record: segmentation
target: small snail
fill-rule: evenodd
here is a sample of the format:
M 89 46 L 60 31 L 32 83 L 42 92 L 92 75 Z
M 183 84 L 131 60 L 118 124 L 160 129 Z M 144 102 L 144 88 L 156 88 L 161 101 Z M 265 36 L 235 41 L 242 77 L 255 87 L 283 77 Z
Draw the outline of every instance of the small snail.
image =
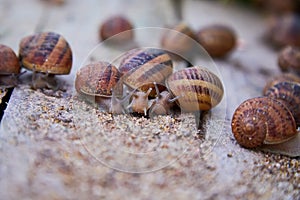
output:
M 278 60 L 278 64 L 280 68 L 283 72 L 292 71 L 290 72 L 295 72 L 298 74 L 300 74 L 300 47 L 291 46 L 287 46 L 279 53 Z
M 299 15 L 293 14 L 286 14 L 286 15 L 274 17 L 270 18 L 266 35 L 266 39 L 275 47 L 282 47 L 287 45 L 300 46 L 300 19 Z
M 17 77 L 20 72 L 21 69 L 18 58 L 13 50 L 9 47 L 5 45 L 0 44 L 0 85 L 4 87 L 12 87 L 16 85 L 17 83 Z
M 260 146 L 264 144 L 275 144 L 284 142 L 291 139 L 297 135 L 296 124 L 292 114 L 286 106 L 279 101 L 268 97 L 258 97 L 249 99 L 240 104 L 238 108 L 234 112 L 231 125 L 233 134 L 238 143 L 242 146 L 248 148 L 252 148 Z
M 300 103 L 300 85 L 299 83 L 289 82 L 280 82 L 271 87 L 267 90 L 265 95 L 271 98 L 273 98 L 280 101 L 290 110 L 294 117 L 295 121 L 298 126 L 300 126 L 300 111 L 299 107 Z
M 283 73 L 281 74 L 276 76 L 270 79 L 266 84 L 263 90 L 263 95 L 266 95 L 267 90 L 278 83 L 283 82 L 293 82 L 300 83 L 300 77 L 299 77 L 296 75 L 292 73 Z
M 120 113 L 122 112 L 121 107 L 116 104 L 119 102 L 112 102 L 111 99 L 113 93 L 112 91 L 116 85 L 122 75 L 115 66 L 110 64 L 106 62 L 95 62 L 97 63 L 92 63 L 84 66 L 77 72 L 75 82 L 75 88 L 78 93 L 86 97 L 90 97 L 104 109 L 111 112 Z M 118 91 L 120 94 L 116 93 L 117 96 L 122 94 L 122 89 L 117 89 L 117 88 L 113 91 Z M 114 105 L 111 104 L 114 103 Z
M 122 79 L 125 85 L 129 86 L 132 89 L 138 89 L 142 91 L 147 92 L 149 88 L 153 89 L 150 94 L 151 98 L 155 96 L 154 86 L 153 82 L 160 84 L 164 83 L 164 80 L 171 74 L 173 70 L 173 66 L 171 58 L 165 51 L 159 49 L 149 48 L 147 49 L 135 49 L 130 51 L 125 55 L 120 64 L 119 70 L 123 75 Z M 161 84 L 159 90 L 165 89 L 165 87 L 161 88 Z
M 134 35 L 133 30 L 133 26 L 129 20 L 123 16 L 119 15 L 116 15 L 106 19 L 100 27 L 99 32 L 99 36 L 101 41 L 108 39 L 113 36 L 119 34 L 119 35 L 118 36 L 113 38 L 112 42 L 118 43 L 127 42 L 133 39 Z M 118 33 L 123 33 L 121 34 Z
M 204 111 L 209 110 L 219 104 L 222 99 L 223 95 L 223 86 L 220 80 L 215 74 L 204 68 L 196 66 L 197 67 L 192 67 L 181 70 L 175 72 L 166 79 L 166 84 L 168 89 L 174 97 L 179 97 L 176 102 L 180 105 L 181 110 L 189 112 L 197 111 L 201 110 Z
M 195 34 L 192 29 L 188 28 L 190 27 L 184 23 L 179 23 L 181 24 L 178 24 L 170 30 L 165 31 L 165 32 L 162 37 L 161 41 L 161 45 L 165 50 L 169 51 L 171 56 L 176 60 L 180 60 L 180 58 L 182 58 L 187 59 L 191 57 L 193 53 L 194 44 L 193 42 L 195 38 Z
M 22 66 L 29 70 L 33 71 L 33 88 L 42 88 L 46 87 L 54 89 L 57 88 L 57 83 L 55 79 L 54 80 L 54 75 L 58 75 L 69 74 L 72 66 L 72 52 L 70 47 L 67 41 L 60 35 L 56 33 L 52 32 L 43 32 L 28 36 L 22 39 L 19 46 L 19 58 L 22 64 Z
M 202 45 L 205 50 L 207 51 L 210 56 L 215 57 L 223 57 L 225 56 L 236 47 L 237 40 L 235 33 L 232 28 L 229 27 L 224 25 L 216 24 L 214 25 L 206 26 L 199 30 L 196 34 L 197 39 L 200 45 Z

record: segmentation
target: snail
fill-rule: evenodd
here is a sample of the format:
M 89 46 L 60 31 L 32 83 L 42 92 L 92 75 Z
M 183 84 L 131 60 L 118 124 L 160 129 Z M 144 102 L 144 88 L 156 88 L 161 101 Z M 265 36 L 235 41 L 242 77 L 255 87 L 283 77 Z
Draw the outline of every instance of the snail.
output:
M 16 85 L 17 85 L 17 78 L 20 73 L 21 69 L 18 58 L 13 50 L 9 47 L 5 45 L 0 44 L 0 85 L 3 87 L 12 87 Z
M 294 72 L 298 74 L 300 74 L 300 47 L 292 46 L 288 46 L 281 50 L 281 51 L 278 56 L 278 64 L 280 68 L 283 72 L 288 72 L 286 71 Z
M 169 76 L 166 80 L 166 85 L 171 94 L 175 97 L 178 97 L 177 102 L 181 110 L 188 112 L 200 111 L 205 111 L 209 110 L 219 104 L 222 99 L 224 91 L 222 83 L 217 75 L 202 67 L 194 66 L 195 67 L 186 68 L 175 72 Z
M 208 53 L 210 56 L 215 57 L 223 57 L 225 56 L 231 51 L 235 48 L 237 42 L 237 38 L 235 33 L 232 28 L 229 27 L 224 25 L 218 24 L 213 24 L 215 25 L 211 25 L 201 28 L 196 34 L 197 40 L 203 47 Z
M 270 42 L 275 48 L 289 45 L 296 46 L 300 46 L 300 16 L 296 14 L 285 14 L 287 15 L 277 16 L 273 16 L 273 17 L 269 19 L 268 28 L 268 29 L 265 36 L 268 42 Z
M 233 115 L 231 125 L 233 134 L 237 142 L 242 146 L 248 148 L 252 148 L 261 146 L 264 144 L 275 144 L 282 143 L 289 140 L 297 135 L 296 124 L 292 114 L 289 110 L 284 104 L 277 100 L 273 99 L 269 97 L 256 97 L 245 101 L 236 109 Z
M 19 58 L 21 62 L 22 66 L 29 70 L 33 71 L 32 84 L 33 88 L 42 88 L 46 87 L 56 89 L 58 86 L 57 82 L 54 77 L 56 75 L 60 75 L 69 74 L 72 66 L 72 52 L 70 47 L 67 41 L 59 34 L 52 32 L 43 32 L 39 33 L 25 37 L 21 40 L 19 47 Z
M 265 95 L 271 98 L 273 98 L 282 102 L 291 112 L 292 113 L 294 118 L 297 125 L 300 126 L 300 111 L 299 107 L 300 103 L 300 85 L 299 83 L 291 82 L 280 82 L 271 87 L 266 91 Z
M 117 84 L 122 75 L 115 66 L 109 63 L 100 61 L 93 63 L 87 64 L 77 71 L 75 81 L 75 88 L 78 93 L 83 96 L 88 98 L 92 98 L 92 100 L 99 104 L 101 108 L 110 112 L 115 113 L 122 113 L 123 109 L 117 98 L 112 98 L 113 92 L 113 88 L 115 92 L 116 97 L 122 95 L 122 88 L 114 88 L 119 86 Z
M 278 83 L 283 82 L 293 82 L 300 83 L 300 77 L 299 77 L 296 75 L 292 73 L 282 73 L 282 74 L 275 76 L 268 81 L 265 86 L 263 90 L 263 95 L 266 95 L 267 90 Z
M 127 42 L 132 40 L 134 36 L 133 27 L 132 23 L 125 17 L 120 15 L 116 15 L 109 18 L 104 21 L 100 27 L 99 32 L 99 34 L 100 40 L 104 41 L 104 40 L 108 39 L 113 36 L 118 35 L 112 39 L 111 42 L 118 43 L 122 43 Z M 121 34 L 118 33 L 123 33 Z
M 134 89 L 138 89 L 142 91 L 147 92 L 149 88 L 153 88 L 152 89 L 149 95 L 153 98 L 155 95 L 154 85 L 153 82 L 160 84 L 159 89 L 161 91 L 165 89 L 162 84 L 166 78 L 171 74 L 173 70 L 173 66 L 171 58 L 165 51 L 158 49 L 150 48 L 145 49 L 134 49 L 126 53 L 120 63 L 119 71 L 123 74 L 122 80 L 129 88 Z
M 131 102 L 127 107 L 127 109 L 131 109 L 134 113 L 144 114 L 145 117 L 147 114 L 148 109 L 152 106 L 153 101 L 149 101 L 148 96 L 149 98 L 150 91 L 151 93 L 152 88 L 149 88 L 147 92 L 140 91 L 136 91 L 132 94 L 131 98 L 132 98 Z
M 193 53 L 194 45 L 195 34 L 193 31 L 187 24 L 183 23 L 179 23 L 174 27 L 170 31 L 169 29 L 165 31 L 161 39 L 161 47 L 170 52 L 170 54 L 174 60 L 178 60 L 191 58 Z

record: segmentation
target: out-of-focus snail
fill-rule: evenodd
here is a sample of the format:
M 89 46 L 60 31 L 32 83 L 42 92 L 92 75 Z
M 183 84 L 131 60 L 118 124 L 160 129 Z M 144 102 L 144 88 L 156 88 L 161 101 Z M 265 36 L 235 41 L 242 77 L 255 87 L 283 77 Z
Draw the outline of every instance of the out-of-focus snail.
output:
M 215 25 L 211 25 L 201 28 L 196 34 L 196 36 L 198 41 L 208 53 L 210 56 L 215 57 L 223 57 L 225 56 L 235 48 L 237 42 L 237 38 L 235 33 L 232 28 L 229 27 L 224 25 L 218 24 L 213 24 Z
M 19 73 L 20 75 L 21 66 L 20 68 L 19 60 L 14 51 L 9 47 L 5 45 L 0 44 L 0 83 L 1 87 L 12 87 L 16 85 L 17 85 L 17 77 Z
M 60 75 L 69 74 L 71 70 L 72 64 L 72 52 L 70 47 L 67 41 L 59 34 L 52 32 L 43 32 L 28 36 L 22 39 L 19 46 L 19 58 L 21 62 L 22 66 L 29 70 L 33 71 L 33 80 L 32 84 L 33 88 L 42 88 L 46 87 L 54 89 L 58 87 L 57 83 L 53 75 Z
M 263 95 L 265 95 L 268 90 L 268 89 L 272 87 L 278 83 L 283 82 L 293 82 L 300 83 L 300 77 L 292 73 L 284 73 L 280 74 L 271 78 L 266 84 L 263 90 Z
M 113 102 L 112 97 L 113 91 L 114 87 L 118 87 L 117 83 L 122 75 L 115 66 L 109 63 L 100 61 L 86 65 L 79 69 L 76 75 L 75 84 L 76 91 L 80 94 L 88 98 L 92 98 L 92 100 L 99 104 L 104 110 L 115 113 L 122 113 L 123 111 L 121 105 L 117 103 L 115 97 Z M 116 88 L 114 91 L 118 91 L 114 95 L 118 96 L 122 96 L 122 88 Z
M 111 39 L 111 42 L 116 43 L 122 43 L 127 42 L 132 40 L 134 36 L 133 27 L 132 23 L 124 16 L 120 15 L 116 15 L 110 17 L 104 21 L 100 27 L 99 32 L 99 36 L 101 41 L 108 39 L 112 37 L 113 37 L 113 39 Z M 112 36 L 117 36 L 115 37 Z
M 151 97 L 155 97 L 154 82 L 162 85 L 167 77 L 171 74 L 173 70 L 173 66 L 171 58 L 165 51 L 159 49 L 149 48 L 146 49 L 135 49 L 130 51 L 125 55 L 120 64 L 119 70 L 123 75 L 122 80 L 129 88 L 133 89 L 137 89 L 142 91 L 147 92 L 149 88 L 152 88 L 150 95 Z M 165 87 L 161 88 L 160 86 L 159 90 L 164 90 Z
M 300 75 L 300 47 L 292 46 L 287 46 L 279 53 L 278 58 L 278 64 L 280 68 L 283 72 L 288 72 L 286 71 L 294 72 Z
M 273 98 L 280 101 L 290 110 L 293 115 L 294 118 L 297 125 L 300 126 L 300 111 L 299 107 L 300 103 L 300 85 L 299 83 L 291 82 L 280 82 L 271 87 L 266 91 L 265 95 L 271 98 Z
M 240 104 L 238 108 L 234 112 L 231 125 L 233 134 L 238 143 L 242 146 L 247 148 L 251 148 L 258 147 L 264 144 L 275 144 L 282 143 L 296 136 L 297 134 L 296 124 L 292 114 L 289 110 L 284 104 L 277 100 L 273 99 L 269 97 L 258 97 L 249 99 Z
M 220 79 L 215 74 L 208 70 L 198 66 L 187 68 L 175 72 L 166 79 L 166 85 L 168 89 L 174 97 L 179 97 L 176 101 L 181 109 L 182 110 L 188 112 L 200 111 L 205 111 L 209 110 L 219 104 L 222 99 L 224 91 L 222 83 Z

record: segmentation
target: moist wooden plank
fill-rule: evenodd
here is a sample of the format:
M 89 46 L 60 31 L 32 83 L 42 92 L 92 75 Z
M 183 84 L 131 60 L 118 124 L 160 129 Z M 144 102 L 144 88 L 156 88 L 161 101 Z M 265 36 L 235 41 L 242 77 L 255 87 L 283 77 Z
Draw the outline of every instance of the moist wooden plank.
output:
M 238 147 L 231 134 L 229 118 L 236 105 L 248 97 L 258 95 L 264 76 L 259 74 L 261 66 L 275 73 L 274 62 L 275 54 L 267 49 L 257 41 L 263 27 L 262 19 L 251 12 L 230 6 L 223 7 L 218 4 L 205 1 L 188 1 L 184 2 L 183 18 L 195 28 L 204 23 L 215 21 L 225 21 L 231 24 L 235 20 L 234 26 L 250 47 L 234 53 L 226 60 L 215 60 L 226 88 L 226 97 L 220 106 L 213 110 L 206 123 L 206 140 L 196 139 L 193 117 L 188 115 L 181 118 L 162 117 L 155 121 L 141 118 L 133 118 L 103 114 L 77 97 L 73 90 L 74 76 L 89 52 L 98 43 L 97 36 L 98 25 L 108 16 L 119 11 L 126 12 L 137 26 L 160 26 L 173 22 L 173 14 L 168 1 L 109 1 L 73 1 L 69 0 L 66 5 L 59 7 L 45 7 L 43 11 L 47 13 L 44 23 L 37 23 L 40 30 L 54 30 L 63 34 L 70 43 L 74 51 L 74 67 L 70 76 L 61 77 L 60 80 L 67 83 L 62 90 L 55 92 L 48 90 L 32 90 L 28 85 L 24 84 L 15 89 L 1 125 L 0 162 L 0 193 L 2 198 L 7 199 L 27 198 L 34 199 L 159 199 L 190 199 L 251 198 L 270 199 L 274 198 L 297 199 L 299 195 L 299 160 L 281 156 L 275 156 L 257 151 L 251 151 Z M 245 21 L 260 31 L 247 32 Z M 118 54 L 118 50 L 107 47 L 111 54 Z M 28 11 L 20 9 L 20 16 Z M 149 33 L 139 37 L 148 39 Z M 264 49 L 256 53 L 256 47 Z M 244 69 L 250 70 L 246 77 Z M 105 53 L 103 57 L 112 55 Z M 32 4 L 39 2 L 32 0 Z M 264 53 L 263 59 L 259 55 Z M 211 13 L 220 13 L 212 16 Z

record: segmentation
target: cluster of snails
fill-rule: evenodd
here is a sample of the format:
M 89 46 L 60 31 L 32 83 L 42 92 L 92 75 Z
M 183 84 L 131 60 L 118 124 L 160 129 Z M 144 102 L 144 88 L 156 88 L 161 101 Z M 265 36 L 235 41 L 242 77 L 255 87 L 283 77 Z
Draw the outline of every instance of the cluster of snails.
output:
M 17 56 L 12 49 L 4 45 L 0 45 L 0 74 L 1 72 L 0 81 L 2 87 L 15 87 L 18 83 L 18 75 L 20 74 L 21 66 L 33 72 L 32 79 L 32 87 L 36 89 L 45 87 L 54 89 L 58 87 L 58 85 L 54 75 L 61 75 L 70 73 L 72 65 L 72 51 L 67 41 L 59 34 L 52 32 L 43 32 L 25 37 L 20 41 L 19 48 L 19 55 Z
M 279 53 L 278 60 L 278 64 L 283 73 L 269 80 L 263 90 L 264 97 L 259 97 L 246 100 L 236 109 L 232 119 L 232 132 L 238 143 L 242 146 L 249 148 L 257 147 L 266 144 L 276 144 L 285 142 L 297 136 L 298 132 L 297 128 L 300 126 L 300 77 L 298 76 L 300 71 L 300 49 L 297 47 L 287 46 Z
M 221 100 L 223 96 L 223 88 L 222 83 L 218 77 L 207 69 L 198 66 L 187 68 L 173 72 L 173 64 L 170 55 L 166 52 L 160 49 L 150 48 L 144 49 L 134 49 L 128 52 L 124 55 L 118 67 L 106 62 L 98 62 L 85 65 L 76 73 L 75 87 L 78 93 L 88 98 L 91 97 L 100 105 L 104 105 L 106 110 L 113 113 L 139 113 L 145 115 L 170 114 L 173 106 L 177 103 L 182 111 L 191 112 L 202 110 L 208 110 L 217 105 Z M 128 100 L 127 106 L 123 103 Z
M 176 60 L 184 58 L 185 59 L 190 59 L 190 56 L 193 55 L 195 49 L 195 45 L 194 41 L 201 45 L 208 53 L 212 57 L 216 58 L 220 58 L 224 57 L 230 53 L 235 47 L 237 42 L 237 38 L 235 32 L 232 28 L 225 25 L 219 24 L 208 25 L 203 27 L 196 32 L 190 28 L 186 23 L 180 23 L 166 30 L 162 37 L 160 42 L 162 48 L 168 51 L 172 58 Z M 134 35 L 133 24 L 125 16 L 119 15 L 110 17 L 102 23 L 99 29 L 99 37 L 101 41 L 111 38 L 110 42 L 117 43 L 122 43 L 132 41 Z M 111 37 L 116 35 L 118 37 Z

